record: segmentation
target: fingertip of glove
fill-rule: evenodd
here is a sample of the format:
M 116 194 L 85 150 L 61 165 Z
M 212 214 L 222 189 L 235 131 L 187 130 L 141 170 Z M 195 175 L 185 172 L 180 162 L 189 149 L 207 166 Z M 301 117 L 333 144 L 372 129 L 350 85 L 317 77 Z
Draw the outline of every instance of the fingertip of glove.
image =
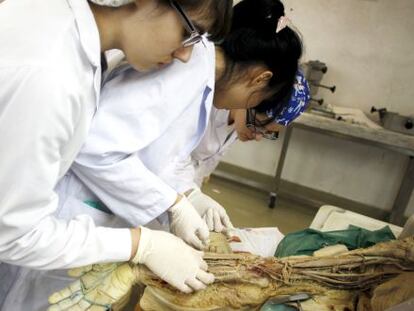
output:
M 228 217 L 227 218 L 223 220 L 223 223 L 228 230 L 233 230 L 234 228 L 234 227 L 232 223 Z
M 204 251 L 202 250 L 192 249 L 195 255 L 201 258 L 204 256 Z
M 193 240 L 188 242 L 189 246 L 192 247 L 193 250 L 198 251 L 203 249 L 203 243 L 199 240 L 193 239 Z
M 206 272 L 208 270 L 208 266 L 206 262 L 203 260 L 201 260 L 200 265 L 200 269 Z
M 184 284 L 178 287 L 177 288 L 182 292 L 186 294 L 191 294 L 193 291 L 188 285 Z
M 207 285 L 214 283 L 215 279 L 215 276 L 212 274 L 205 271 L 201 271 L 198 275 L 197 278 L 202 282 Z
M 201 240 L 206 244 L 209 242 L 210 231 L 207 225 L 207 224 L 201 228 L 200 229 L 198 232 L 198 234 Z
M 211 284 L 215 282 L 215 276 L 213 274 L 209 273 L 208 274 L 210 277 L 209 281 L 208 279 L 208 284 Z

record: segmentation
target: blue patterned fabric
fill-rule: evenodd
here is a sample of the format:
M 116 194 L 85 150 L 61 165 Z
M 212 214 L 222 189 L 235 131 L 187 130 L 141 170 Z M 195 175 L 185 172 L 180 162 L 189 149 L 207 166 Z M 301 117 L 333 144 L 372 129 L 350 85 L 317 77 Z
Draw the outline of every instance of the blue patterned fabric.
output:
M 280 113 L 275 116 L 273 111 L 268 111 L 267 113 L 268 117 L 274 118 L 276 123 L 285 126 L 289 125 L 293 121 L 303 113 L 306 109 L 309 103 L 311 98 L 309 85 L 302 72 L 298 71 L 296 78 L 296 81 L 294 85 L 292 94 L 288 104 Z

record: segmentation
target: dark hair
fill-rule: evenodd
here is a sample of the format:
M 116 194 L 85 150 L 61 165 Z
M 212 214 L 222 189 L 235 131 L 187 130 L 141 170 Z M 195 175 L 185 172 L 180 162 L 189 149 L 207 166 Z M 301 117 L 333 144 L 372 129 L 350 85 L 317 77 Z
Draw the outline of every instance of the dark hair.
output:
M 205 30 L 208 34 L 210 40 L 216 42 L 223 40 L 229 31 L 231 24 L 233 8 L 233 0 L 176 0 L 180 6 L 181 6 L 187 11 L 191 11 L 196 12 L 204 16 L 209 19 L 209 23 L 210 27 Z M 163 0 L 164 3 L 169 4 L 169 0 Z
M 224 52 L 228 63 L 223 79 L 228 80 L 236 73 L 242 74 L 242 71 L 250 65 L 257 64 L 263 64 L 274 74 L 268 84 L 269 89 L 275 94 L 254 108 L 259 112 L 265 112 L 272 109 L 273 110 L 281 111 L 289 98 L 291 94 L 303 49 L 302 41 L 298 34 L 292 29 L 287 27 L 276 34 L 277 25 L 280 18 L 285 15 L 284 6 L 280 0 L 243 0 L 234 7 L 231 30 L 224 41 L 220 45 Z
M 230 30 L 232 18 L 233 10 L 233 0 L 207 0 L 211 2 L 211 4 L 209 7 L 213 9 L 212 14 L 216 17 L 209 31 L 209 40 L 216 42 L 223 40 Z

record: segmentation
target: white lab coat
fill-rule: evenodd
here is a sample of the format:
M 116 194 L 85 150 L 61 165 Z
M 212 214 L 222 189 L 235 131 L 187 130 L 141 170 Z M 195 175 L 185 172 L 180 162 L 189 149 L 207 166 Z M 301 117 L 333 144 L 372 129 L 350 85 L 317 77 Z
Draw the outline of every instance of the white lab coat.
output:
M 6 263 L 41 269 L 52 269 L 79 266 L 95 262 L 128 260 L 131 248 L 130 232 L 126 229 L 109 229 L 96 227 L 91 217 L 81 216 L 68 222 L 55 218 L 58 198 L 53 188 L 71 165 L 85 138 L 98 102 L 101 76 L 99 35 L 95 21 L 86 0 L 45 0 L 41 1 L 23 0 L 11 0 L 0 3 L 0 144 L 1 148 L 0 163 L 0 262 L 0 307 L 14 280 L 13 277 L 23 271 Z M 8 307 L 4 303 L 3 310 L 18 310 L 13 307 Z M 25 296 L 25 289 L 20 287 L 21 294 Z
M 237 139 L 237 133 L 235 130 L 233 125 L 228 125 L 229 116 L 229 112 L 230 111 L 213 107 L 210 116 L 208 127 L 203 138 L 198 146 L 191 154 L 191 156 L 180 162 L 176 165 L 174 173 L 174 187 L 183 192 L 202 186 L 203 180 L 213 172 L 226 152 Z
M 65 175 L 56 188 L 59 198 L 59 209 L 56 216 L 63 219 L 70 219 L 79 214 L 88 215 L 93 218 L 95 223 L 107 227 L 121 227 L 130 224 L 147 224 L 170 206 L 152 205 L 152 198 L 172 193 L 175 201 L 176 192 L 161 177 L 171 171 L 176 159 L 187 158 L 204 135 L 212 105 L 214 84 L 215 52 L 213 44 L 205 42 L 206 48 L 201 43 L 195 47 L 191 61 L 186 64 L 177 61 L 168 68 L 158 72 L 144 74 L 123 68 L 122 73 L 106 83 L 102 91 L 99 109 L 95 115 L 89 135 L 76 161 L 76 170 L 85 180 L 97 184 L 91 188 L 98 190 L 94 193 L 71 170 Z M 65 275 L 65 271 L 32 271 L 21 272 L 7 301 L 9 306 L 13 304 L 14 311 L 32 310 L 37 311 L 44 310 L 47 305 L 47 296 L 55 290 L 65 287 L 71 280 Z M 106 199 L 105 204 L 117 215 L 112 215 L 84 204 L 84 201 L 105 201 L 101 198 Z M 112 73 L 107 78 L 111 79 Z
M 75 176 L 68 174 L 62 182 L 73 183 L 73 187 L 59 186 L 65 189 L 66 193 L 60 192 L 60 196 L 69 198 L 74 195 L 82 201 L 86 199 L 100 201 L 116 215 L 133 226 L 145 225 L 162 215 L 176 200 L 177 190 L 170 186 L 171 172 L 175 169 L 176 163 L 188 157 L 204 135 L 212 105 L 215 79 L 215 46 L 210 42 L 206 41 L 195 46 L 191 60 L 186 64 L 176 61 L 168 67 L 158 72 L 143 74 L 130 69 L 123 72 L 106 83 L 102 91 L 100 108 L 95 117 L 87 140 L 71 169 Z M 71 212 L 83 207 L 77 204 L 62 214 L 69 218 Z M 88 191 L 74 190 L 83 188 L 76 184 L 76 178 L 90 190 L 88 199 Z M 109 220 L 109 226 L 114 223 Z

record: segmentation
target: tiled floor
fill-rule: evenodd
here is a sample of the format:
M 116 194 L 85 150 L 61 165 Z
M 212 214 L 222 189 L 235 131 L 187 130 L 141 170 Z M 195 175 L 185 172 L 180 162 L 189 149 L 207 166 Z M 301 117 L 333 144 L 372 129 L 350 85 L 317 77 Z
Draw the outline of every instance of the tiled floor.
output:
M 268 208 L 268 194 L 234 183 L 213 177 L 204 187 L 203 191 L 212 197 L 225 207 L 235 227 L 278 227 L 283 234 L 300 230 L 308 227 L 313 219 L 316 212 L 315 210 L 281 199 L 278 202 L 277 206 L 273 209 Z

